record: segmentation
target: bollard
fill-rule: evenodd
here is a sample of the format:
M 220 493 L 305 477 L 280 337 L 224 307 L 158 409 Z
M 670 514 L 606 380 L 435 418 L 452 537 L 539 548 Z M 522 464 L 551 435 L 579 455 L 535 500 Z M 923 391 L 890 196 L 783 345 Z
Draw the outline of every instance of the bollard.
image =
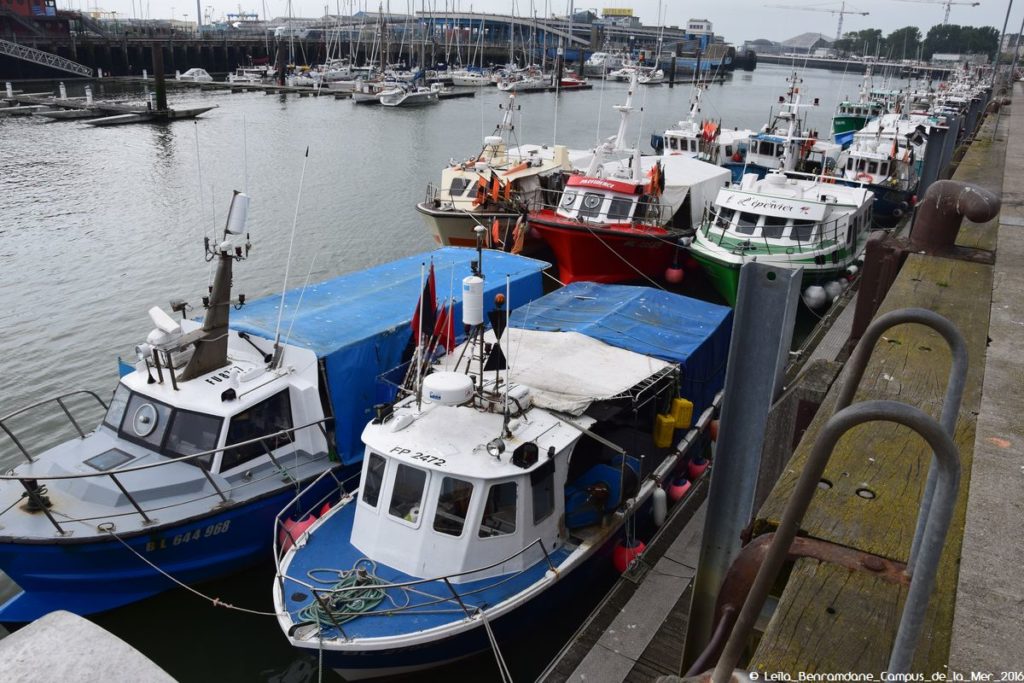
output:
M 14 93 L 13 92 L 13 88 L 12 83 L 8 81 L 7 83 L 6 81 L 6 93 L 8 98 L 13 97 Z
M 180 80 L 181 73 L 180 70 L 175 70 L 175 78 L 176 80 Z
M 144 70 L 143 68 L 142 75 L 143 80 L 147 80 L 148 78 L 148 72 L 145 68 Z
M 67 92 L 65 84 L 63 82 L 59 82 L 59 99 L 63 100 L 67 100 Z
M 93 104 L 93 97 L 91 85 L 85 85 L 85 96 L 87 104 Z
M 97 78 L 102 79 L 104 75 L 103 70 L 102 68 L 97 68 Z
M 914 225 L 909 238 L 912 249 L 929 253 L 940 253 L 953 249 L 963 217 L 977 223 L 987 222 L 999 213 L 1001 204 L 1000 197 L 986 189 L 958 181 L 940 180 L 932 184 L 918 205 Z

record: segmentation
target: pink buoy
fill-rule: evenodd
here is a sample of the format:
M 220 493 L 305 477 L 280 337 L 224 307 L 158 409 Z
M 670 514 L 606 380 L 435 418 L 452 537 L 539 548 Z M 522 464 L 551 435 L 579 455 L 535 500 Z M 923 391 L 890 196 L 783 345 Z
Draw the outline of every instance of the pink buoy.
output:
M 688 476 L 690 480 L 696 480 L 707 470 L 709 463 L 707 460 L 701 457 L 697 457 L 688 462 L 687 469 Z
M 691 488 L 691 482 L 686 478 L 681 476 L 672 480 L 667 491 L 669 497 L 672 502 L 675 503 L 684 498 Z
M 685 271 L 679 265 L 674 264 L 665 270 L 665 280 L 671 284 L 678 284 L 682 282 L 685 276 Z
M 646 546 L 641 540 L 634 540 L 630 542 L 619 540 L 613 551 L 613 566 L 620 574 L 625 572 L 629 567 L 643 552 Z
M 286 552 L 293 546 L 293 540 L 297 540 L 305 531 L 317 521 L 317 515 L 311 514 L 299 522 L 289 518 L 283 522 L 283 527 L 279 533 L 279 543 L 282 548 L 282 552 Z

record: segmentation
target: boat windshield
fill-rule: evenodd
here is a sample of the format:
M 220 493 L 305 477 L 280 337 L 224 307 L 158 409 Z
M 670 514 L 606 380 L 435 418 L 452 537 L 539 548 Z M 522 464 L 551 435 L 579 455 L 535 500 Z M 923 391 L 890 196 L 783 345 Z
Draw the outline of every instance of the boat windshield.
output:
M 212 450 L 217 447 L 223 420 L 219 417 L 173 407 L 139 393 L 131 391 L 119 384 L 103 423 L 117 430 L 120 437 L 170 457 L 175 458 Z M 212 463 L 212 455 L 186 461 L 208 469 Z

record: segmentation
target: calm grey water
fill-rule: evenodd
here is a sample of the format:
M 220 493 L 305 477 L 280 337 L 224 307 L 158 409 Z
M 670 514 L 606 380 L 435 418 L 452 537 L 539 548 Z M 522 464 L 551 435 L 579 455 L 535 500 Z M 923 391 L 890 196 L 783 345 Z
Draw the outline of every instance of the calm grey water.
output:
M 248 223 L 254 248 L 250 260 L 235 267 L 235 290 L 252 298 L 281 291 L 293 219 L 298 212 L 289 288 L 324 279 L 431 248 L 432 242 L 414 206 L 449 159 L 472 156 L 498 121 L 505 96 L 491 88 L 472 98 L 449 100 L 429 108 L 384 110 L 332 99 L 171 90 L 170 106 L 219 105 L 196 123 L 95 128 L 72 122 L 52 123 L 30 117 L 0 120 L 0 415 L 59 392 L 82 388 L 107 396 L 116 381 L 116 356 L 128 356 L 151 328 L 146 310 L 178 297 L 196 303 L 205 291 L 210 269 L 203 259 L 202 238 L 222 229 L 232 190 L 245 190 L 253 199 Z M 316 662 L 294 655 L 272 619 L 217 610 L 183 591 L 175 591 L 95 619 L 140 648 L 180 680 L 316 680 Z M 519 141 L 587 146 L 615 133 L 619 118 L 610 106 L 625 101 L 626 84 L 599 84 L 590 92 L 520 95 Z M 737 72 L 727 84 L 712 86 L 704 98 L 704 115 L 730 126 L 758 128 L 786 87 L 787 68 L 765 65 L 750 73 Z M 690 87 L 641 87 L 633 103 L 643 108 L 632 120 L 631 132 L 647 150 L 651 134 L 686 116 Z M 809 126 L 826 133 L 837 98 L 856 95 L 859 76 L 807 70 L 802 86 L 807 98 L 819 97 L 822 105 L 809 113 Z M 549 628 L 513 662 L 518 679 L 531 678 L 601 594 L 596 590 L 592 601 Z M 204 588 L 209 594 L 257 609 L 269 609 L 272 569 L 265 567 Z M 477 680 L 497 678 L 492 659 L 482 658 L 461 669 Z M 107 85 L 98 89 L 96 97 L 140 99 L 143 89 Z M 0 439 L 0 466 L 9 467 L 17 455 Z M 29 92 L 55 89 L 55 84 L 18 86 Z M 70 95 L 81 95 L 81 87 L 69 86 Z

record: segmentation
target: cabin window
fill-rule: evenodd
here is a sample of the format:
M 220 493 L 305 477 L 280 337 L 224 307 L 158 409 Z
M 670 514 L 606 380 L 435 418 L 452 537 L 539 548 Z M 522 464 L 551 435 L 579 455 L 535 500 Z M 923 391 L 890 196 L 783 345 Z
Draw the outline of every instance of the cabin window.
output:
M 690 140 L 690 151 L 695 152 L 698 150 L 698 144 L 696 140 Z
M 211 415 L 178 409 L 173 415 L 166 442 L 165 449 L 169 455 L 186 456 L 212 450 L 216 448 L 221 430 L 222 418 Z M 213 453 L 188 461 L 201 466 L 205 469 L 209 469 L 212 464 Z
M 567 191 L 563 195 L 561 201 L 561 206 L 567 209 L 571 208 L 574 204 L 576 199 L 576 193 Z
M 878 163 L 874 161 L 870 161 L 868 165 L 868 172 L 871 174 L 878 174 Z
M 515 533 L 516 527 L 517 486 L 514 481 L 492 485 L 489 490 L 479 531 L 479 537 L 491 537 Z
M 434 531 L 454 536 L 460 536 L 463 530 L 473 489 L 473 484 L 453 477 L 443 477 L 433 524 Z
M 624 220 L 628 219 L 633 202 L 631 198 L 612 198 L 607 215 L 610 220 Z
M 854 159 L 852 158 L 848 158 L 847 163 L 847 170 L 853 170 L 854 166 Z
M 670 137 L 668 139 L 669 144 L 669 148 L 672 150 L 677 150 L 678 148 L 678 142 L 676 138 Z
M 879 167 L 879 173 L 882 175 L 888 175 L 888 163 L 886 162 L 880 162 Z
M 119 429 L 123 418 L 130 394 L 130 392 L 124 385 L 119 383 L 116 388 L 109 404 L 104 420 L 105 424 L 115 430 Z
M 602 194 L 594 193 L 585 193 L 578 214 L 580 218 L 595 218 L 599 213 L 604 197 Z
M 275 434 L 292 428 L 292 423 L 289 393 L 287 389 L 276 394 L 232 417 L 226 441 L 227 446 Z M 263 455 L 268 450 L 275 450 L 292 442 L 289 435 L 277 435 L 235 448 L 229 448 L 223 452 L 220 469 L 223 472 Z
M 721 228 L 724 230 L 728 229 L 732 221 L 735 214 L 735 210 L 726 208 L 727 209 L 720 209 L 716 222 L 716 226 Z
M 450 196 L 454 197 L 461 196 L 469 184 L 469 179 L 462 177 L 454 177 L 452 180 L 449 190 Z
M 555 468 L 553 460 L 548 460 L 545 464 L 532 471 L 530 476 L 532 491 L 533 515 L 533 522 L 535 526 L 551 515 L 554 509 L 555 500 L 554 475 Z
M 782 237 L 788 219 L 783 217 L 769 216 L 765 216 L 764 223 L 762 230 L 762 236 L 769 239 L 778 239 Z
M 403 464 L 399 464 L 395 475 L 389 511 L 391 515 L 418 526 L 421 510 L 422 498 L 426 480 L 426 472 L 422 470 Z
M 773 143 L 766 141 L 760 141 L 758 148 L 758 153 L 760 154 L 769 156 L 774 155 L 775 150 L 775 146 Z
M 733 153 L 733 150 L 732 145 L 726 145 L 724 149 L 725 149 L 725 155 L 728 157 L 732 157 Z
M 866 162 L 864 159 L 860 159 L 857 163 L 857 168 L 858 172 L 864 172 L 866 169 Z
M 362 490 L 362 500 L 367 504 L 373 507 L 377 506 L 384 475 L 386 464 L 386 460 L 378 454 L 374 453 L 370 453 L 368 462 L 361 486 Z
M 790 236 L 792 240 L 800 242 L 807 242 L 811 240 L 814 233 L 815 222 L 809 221 L 794 220 Z
M 760 217 L 759 215 L 745 212 L 740 212 L 736 228 L 736 232 L 746 235 L 751 235 L 755 232 L 757 223 Z
M 133 393 L 128 403 L 121 433 L 127 439 L 150 447 L 155 450 L 160 450 L 172 410 L 169 406 L 139 394 Z

